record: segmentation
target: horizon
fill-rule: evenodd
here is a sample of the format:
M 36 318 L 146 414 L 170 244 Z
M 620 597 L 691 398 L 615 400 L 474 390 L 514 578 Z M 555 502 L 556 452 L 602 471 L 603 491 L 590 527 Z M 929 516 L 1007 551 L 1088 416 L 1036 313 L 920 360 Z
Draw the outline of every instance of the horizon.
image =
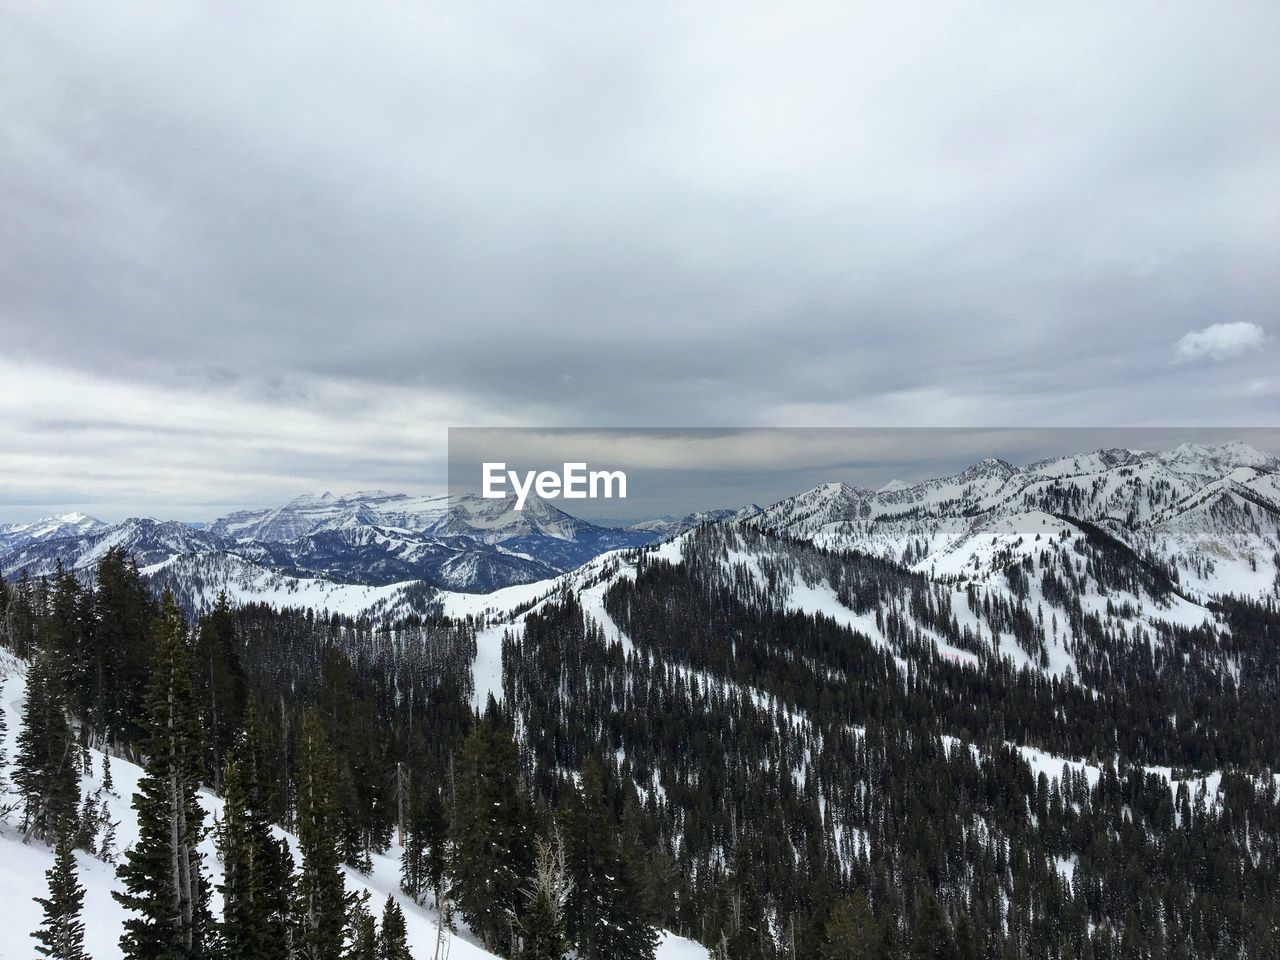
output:
M 552 505 L 571 516 L 600 525 L 621 527 L 642 522 L 679 519 L 698 512 L 723 509 L 737 510 L 753 505 L 764 507 L 828 484 L 842 483 L 864 492 L 879 493 L 895 482 L 911 487 L 929 481 L 958 475 L 966 469 L 987 460 L 1001 460 L 1022 471 L 1047 457 L 1028 454 L 1014 459 L 994 454 L 968 458 L 957 453 L 946 460 L 953 466 L 941 472 L 920 465 L 919 458 L 904 458 L 893 464 L 879 464 L 874 468 L 883 479 L 853 482 L 842 476 L 827 476 L 773 497 L 763 497 L 736 502 L 718 501 L 676 512 L 634 512 L 630 515 L 609 513 L 620 505 L 614 500 L 605 506 L 593 508 L 587 500 L 570 507 L 555 501 Z M 153 511 L 115 513 L 96 512 L 81 505 L 67 504 L 64 509 L 41 513 L 28 510 L 25 515 L 0 514 L 0 526 L 13 526 L 80 515 L 111 526 L 128 520 L 145 519 L 203 527 L 240 512 L 254 513 L 282 508 L 303 501 L 318 501 L 328 497 L 339 504 L 382 496 L 415 499 L 450 499 L 448 489 L 433 491 L 388 489 L 374 486 L 348 491 L 318 490 L 304 491 L 272 503 L 227 504 L 222 511 L 201 516 L 166 515 Z M 1206 431 L 1201 429 L 1194 432 L 1214 437 L 1208 441 L 1192 439 L 1163 445 L 1132 446 L 1115 444 L 1049 452 L 1047 459 L 1087 455 L 1119 449 L 1135 454 L 1169 454 L 1182 445 L 1218 447 L 1241 443 L 1269 456 L 1280 458 L 1280 429 L 1265 431 L 1238 431 L 1252 434 L 1251 441 L 1231 439 L 1231 431 Z M 805 474 L 814 478 L 822 467 L 810 467 Z M 1177 431 L 1178 436 L 1187 436 L 1189 431 Z M 894 466 L 904 468 L 894 474 Z

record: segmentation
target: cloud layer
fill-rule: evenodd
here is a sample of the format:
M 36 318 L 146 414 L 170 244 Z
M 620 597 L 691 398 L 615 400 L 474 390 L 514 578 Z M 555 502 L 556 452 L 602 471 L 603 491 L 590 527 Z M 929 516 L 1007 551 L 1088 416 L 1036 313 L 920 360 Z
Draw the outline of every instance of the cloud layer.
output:
M 846 425 L 885 424 L 1276 423 L 1275 342 L 1244 350 L 1187 346 L 1215 364 L 1168 363 L 1168 344 L 1277 316 L 1279 263 L 1280 71 L 1273 50 L 1280 7 L 1258 0 L 1213 10 L 1188 2 L 1016 9 L 996 2 L 914 12 L 867 4 L 539 4 L 131 4 L 110 13 L 84 0 L 52 5 L 0 2 L 0 329 L 1 385 L 0 510 L 33 511 L 118 474 L 118 509 L 274 498 L 282 486 L 414 485 L 401 459 L 439 466 L 445 423 Z

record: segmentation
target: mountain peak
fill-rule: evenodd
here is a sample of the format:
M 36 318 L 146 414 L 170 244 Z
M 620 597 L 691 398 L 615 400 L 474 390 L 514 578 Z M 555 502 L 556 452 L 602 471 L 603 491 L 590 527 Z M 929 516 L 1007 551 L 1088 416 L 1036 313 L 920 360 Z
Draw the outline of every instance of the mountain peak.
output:
M 960 474 L 960 479 L 974 479 L 987 476 L 996 476 L 1002 478 L 1007 478 L 1017 472 L 1017 468 L 1007 461 L 1000 458 L 985 458 L 970 466 Z
M 1216 444 L 1182 443 L 1165 456 L 1166 460 L 1184 462 L 1204 462 L 1216 465 L 1228 465 L 1234 467 L 1249 467 L 1273 469 L 1280 465 L 1280 459 L 1242 441 L 1230 441 Z

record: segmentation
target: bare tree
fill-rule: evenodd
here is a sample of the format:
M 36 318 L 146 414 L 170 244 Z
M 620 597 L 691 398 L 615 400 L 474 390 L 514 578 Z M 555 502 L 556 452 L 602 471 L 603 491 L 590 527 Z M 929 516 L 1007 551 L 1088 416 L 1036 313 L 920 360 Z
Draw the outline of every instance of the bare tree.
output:
M 521 891 L 526 900 L 527 908 L 519 926 L 525 945 L 534 956 L 561 956 L 564 949 L 564 931 L 566 907 L 574 887 L 573 881 L 569 875 L 564 848 L 557 830 L 553 828 L 550 839 L 536 838 L 535 843 L 535 855 L 533 873 L 528 883 Z

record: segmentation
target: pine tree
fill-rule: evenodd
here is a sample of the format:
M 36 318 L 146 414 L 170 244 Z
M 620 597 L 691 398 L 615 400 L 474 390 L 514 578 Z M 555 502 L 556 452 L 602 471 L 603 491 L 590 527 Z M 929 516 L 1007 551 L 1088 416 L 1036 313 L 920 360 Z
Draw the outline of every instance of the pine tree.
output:
M 121 946 L 124 956 L 144 960 L 187 960 L 204 957 L 209 930 L 208 889 L 198 845 L 203 835 L 203 812 L 197 800 L 203 747 L 187 662 L 186 624 L 172 594 L 166 590 L 155 631 L 152 676 L 146 699 L 146 765 L 133 801 L 140 835 L 118 871 L 126 892 L 112 895 L 134 915 L 125 920 Z
M 915 926 L 912 932 L 911 953 L 912 960 L 958 960 L 959 954 L 945 914 L 937 898 L 931 891 L 926 890 L 917 895 L 918 906 Z
M 531 845 L 528 823 L 528 803 L 518 770 L 518 754 L 510 735 L 490 717 L 478 724 L 467 739 L 456 769 L 456 793 L 449 862 L 450 894 L 466 922 L 488 950 L 504 952 L 511 948 L 512 934 L 521 907 L 519 889 L 528 872 Z
M 422 903 L 427 892 L 439 889 L 444 869 L 444 852 L 446 836 L 444 811 L 439 791 L 433 787 L 415 787 L 411 788 L 401 865 L 401 889 L 417 903 Z
M 154 627 L 159 611 L 133 559 L 119 546 L 107 551 L 98 564 L 95 578 L 96 588 L 92 596 L 93 629 L 86 639 L 82 669 L 85 676 L 85 717 L 99 740 L 118 739 L 131 745 L 148 736 L 144 724 L 146 695 L 154 654 Z
M 865 896 L 860 890 L 854 893 L 837 904 L 827 922 L 819 955 L 822 960 L 874 960 L 881 955 L 883 934 L 872 913 Z
M 650 926 L 661 927 L 673 917 L 678 904 L 676 893 L 677 875 L 675 862 L 666 846 L 652 833 L 645 821 L 638 794 L 633 783 L 626 783 L 624 787 L 620 840 L 621 856 L 637 892 L 636 903 L 641 915 Z
M 955 926 L 955 933 L 956 951 L 958 960 L 980 960 L 982 952 L 978 939 L 977 932 L 967 912 L 961 912 Z M 1063 960 L 1068 960 L 1069 954 L 1069 941 L 1064 946 Z
M 34 586 L 26 570 L 23 570 L 16 583 L 9 592 L 5 616 L 5 639 L 7 644 L 19 658 L 27 659 L 31 657 L 35 644 L 36 622 L 34 603 Z
M 299 752 L 297 836 L 303 862 L 296 886 L 294 916 L 296 929 L 294 943 L 301 960 L 342 960 L 346 898 L 341 866 L 336 808 L 333 794 L 335 777 L 333 756 L 318 715 L 314 710 L 308 710 L 304 720 Z
M 583 764 L 580 784 L 571 796 L 561 818 L 568 871 L 574 886 L 567 902 L 567 931 L 570 942 L 582 960 L 652 960 L 657 942 L 657 933 L 646 921 L 638 891 L 631 880 L 631 870 L 622 860 L 617 837 L 617 824 L 605 801 L 600 764 L 592 758 Z
M 375 919 L 368 906 L 369 895 L 366 890 L 357 895 L 349 895 L 346 938 L 348 942 L 348 948 L 344 955 L 344 960 L 378 960 L 379 941 Z
M 207 736 L 207 768 L 216 789 L 221 787 L 222 766 L 241 729 L 246 703 L 245 677 L 237 648 L 234 616 L 226 593 L 221 591 L 212 610 L 200 618 L 193 653 L 193 684 Z
M 99 798 L 97 794 L 87 794 L 84 798 L 80 813 L 77 819 L 73 839 L 73 846 L 92 855 L 96 855 L 97 849 L 97 834 L 103 822 L 99 810 Z
M 60 673 L 58 678 L 64 693 L 66 705 L 83 713 L 84 699 L 82 657 L 86 628 L 91 618 L 85 608 L 84 591 L 74 574 L 64 569 L 59 559 L 56 566 L 50 597 L 43 642 L 46 649 L 55 656 Z
M 219 926 L 220 953 L 230 960 L 270 960 L 279 956 L 282 944 L 287 942 L 289 900 L 292 866 L 286 844 L 274 836 L 264 814 L 252 750 L 237 748 L 226 761 L 224 815 L 217 834 L 218 845 L 224 868 L 224 878 L 220 889 L 223 899 L 223 918 Z
M 44 917 L 41 927 L 31 935 L 37 942 L 36 953 L 52 960 L 91 960 L 84 948 L 84 925 L 81 917 L 84 891 L 77 878 L 75 856 L 69 831 L 64 829 L 58 834 L 54 866 L 46 872 L 49 888 L 48 896 L 33 898 L 43 907 Z
M 97 846 L 97 858 L 104 863 L 112 864 L 116 863 L 116 828 L 119 824 L 111 819 L 109 804 L 104 800 L 100 812 L 102 828 L 102 834 Z
M 407 932 L 404 914 L 392 896 L 388 896 L 383 913 L 380 931 L 377 940 L 377 960 L 412 960 L 407 943 Z
M 24 827 L 30 835 L 46 838 L 57 836 L 64 823 L 75 821 L 80 803 L 78 756 L 67 714 L 64 691 L 52 652 L 41 651 L 29 668 L 14 777 L 24 802 Z

